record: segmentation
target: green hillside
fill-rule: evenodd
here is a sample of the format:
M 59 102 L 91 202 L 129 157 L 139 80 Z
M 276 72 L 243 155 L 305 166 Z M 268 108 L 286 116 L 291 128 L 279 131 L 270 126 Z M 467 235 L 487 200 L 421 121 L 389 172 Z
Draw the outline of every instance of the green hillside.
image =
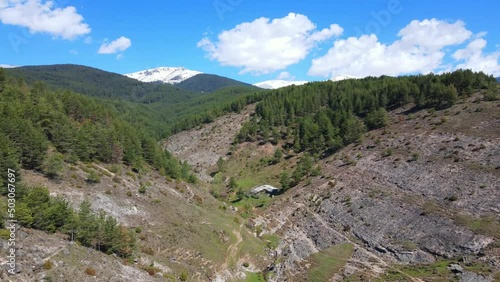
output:
M 88 96 L 99 98 L 100 103 L 114 110 L 123 119 L 135 127 L 144 129 L 157 140 L 165 137 L 173 131 L 189 128 L 210 121 L 214 118 L 230 111 L 236 111 L 254 99 L 247 100 L 244 96 L 251 95 L 262 90 L 253 86 L 225 78 L 213 75 L 203 76 L 200 83 L 214 81 L 218 82 L 212 85 L 219 89 L 211 93 L 192 92 L 166 84 L 145 83 L 117 74 L 89 67 L 76 65 L 48 65 L 46 66 L 29 66 L 4 70 L 7 76 L 25 81 L 29 85 L 39 85 L 36 87 L 53 90 L 65 89 Z
M 65 90 L 54 91 L 44 88 L 42 84 L 29 85 L 5 76 L 0 67 L 0 114 L 2 121 L 0 125 L 1 170 L 6 171 L 11 168 L 17 171 L 19 167 L 41 171 L 50 177 L 57 178 L 63 161 L 74 163 L 78 161 L 89 162 L 100 162 L 114 164 L 126 164 L 140 170 L 144 165 L 148 165 L 173 178 L 188 178 L 187 171 L 182 176 L 180 164 L 167 153 L 162 150 L 154 138 L 154 133 L 146 128 L 137 127 L 123 119 L 117 111 L 103 103 L 100 99 L 88 97 Z
M 251 84 L 244 83 L 233 79 L 211 74 L 199 74 L 194 76 L 175 85 L 180 88 L 190 91 L 197 92 L 212 92 L 226 87 L 233 86 L 245 86 L 250 88 L 259 89 Z
M 426 108 L 444 109 L 451 106 L 461 99 L 472 95 L 474 89 L 479 89 L 484 92 L 484 100 L 495 100 L 499 96 L 495 78 L 481 73 L 474 73 L 469 70 L 459 70 L 452 73 L 423 75 L 394 78 L 388 77 L 343 80 L 339 82 L 320 82 L 299 86 L 291 86 L 270 92 L 257 106 L 255 116 L 244 125 L 236 138 L 237 142 L 252 141 L 271 142 L 275 144 L 283 144 L 284 149 L 292 149 L 296 152 L 307 152 L 314 156 L 327 156 L 351 143 L 358 142 L 366 131 L 383 127 L 388 123 L 388 110 L 410 105 L 415 110 Z M 295 171 L 291 183 L 297 183 L 301 178 L 309 173 L 311 159 L 306 155 Z M 290 183 L 283 183 L 285 187 Z
M 124 76 L 119 74 L 108 72 L 94 68 L 85 66 L 66 64 L 61 65 L 30 66 L 8 69 L 4 71 L 10 76 L 25 79 L 28 84 L 32 84 L 37 81 L 41 81 L 48 85 L 50 89 L 66 89 L 89 96 L 104 98 L 117 98 L 130 101 L 144 103 L 151 103 L 159 101 L 165 101 L 170 103 L 174 103 L 189 99 L 199 95 L 167 84 L 144 83 Z

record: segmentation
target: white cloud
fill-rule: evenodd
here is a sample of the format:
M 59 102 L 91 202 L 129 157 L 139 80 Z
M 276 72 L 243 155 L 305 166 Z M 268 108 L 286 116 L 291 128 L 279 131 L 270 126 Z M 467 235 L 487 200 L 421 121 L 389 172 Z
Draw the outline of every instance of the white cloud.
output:
M 103 43 L 100 47 L 98 51 L 99 54 L 114 54 L 121 51 L 125 51 L 127 49 L 131 46 L 131 41 L 130 39 L 123 36 L 121 36 L 121 37 L 109 43 Z
M 68 52 L 73 55 L 78 55 L 78 51 L 74 49 L 73 49 Z
M 92 44 L 93 40 L 91 36 L 87 36 L 84 40 L 84 43 L 87 44 Z
M 381 43 L 375 35 L 364 35 L 335 41 L 333 47 L 322 57 L 313 60 L 308 74 L 316 76 L 333 77 L 340 75 L 364 76 L 395 75 L 414 73 L 426 73 L 443 68 L 442 64 L 445 53 L 445 47 L 461 44 L 472 36 L 472 32 L 466 29 L 464 22 L 458 21 L 452 23 L 433 19 L 420 21 L 415 20 L 399 31 L 398 35 L 400 39 L 389 45 Z
M 121 53 L 116 55 L 116 59 L 119 60 L 123 59 L 124 55 L 125 54 Z
M 87 34 L 91 32 L 90 27 L 84 22 L 84 18 L 78 13 L 75 7 L 71 6 L 63 8 L 54 8 L 54 1 L 32 0 L 4 0 L 0 2 L 0 20 L 3 24 L 19 26 L 28 28 L 31 33 L 48 33 L 54 36 L 69 40 L 73 39 L 79 36 Z
M 414 20 L 404 28 L 400 30 L 398 34 L 401 38 L 400 42 L 404 46 L 417 46 L 425 51 L 431 51 L 440 50 L 444 47 L 452 45 L 456 45 L 464 42 L 472 36 L 472 32 L 465 28 L 465 23 L 461 21 L 457 21 L 453 23 L 448 23 L 448 22 L 435 19 L 427 20 L 428 19 L 422 21 Z
M 456 67 L 456 69 L 462 68 L 463 69 L 471 69 L 474 71 L 482 71 L 488 74 L 491 74 L 495 76 L 500 76 L 500 63 L 499 65 L 500 52 L 499 51 L 488 54 L 483 54 L 483 50 L 486 46 L 487 42 L 482 38 L 477 38 L 469 43 L 464 49 L 460 49 L 453 53 L 452 57 L 456 60 L 460 62 Z
M 295 76 L 293 76 L 288 72 L 284 71 L 286 72 L 281 72 L 277 77 L 276 79 L 279 80 L 291 80 L 295 79 Z
M 222 65 L 242 68 L 241 73 L 264 74 L 283 69 L 304 59 L 317 44 L 330 38 L 342 34 L 343 30 L 339 25 L 333 24 L 328 28 L 318 31 L 314 23 L 305 16 L 300 14 L 290 13 L 285 17 L 271 20 L 263 17 L 250 22 L 241 23 L 232 29 L 220 33 L 216 42 L 206 37 L 199 41 L 197 46 L 207 52 L 207 57 L 218 62 Z

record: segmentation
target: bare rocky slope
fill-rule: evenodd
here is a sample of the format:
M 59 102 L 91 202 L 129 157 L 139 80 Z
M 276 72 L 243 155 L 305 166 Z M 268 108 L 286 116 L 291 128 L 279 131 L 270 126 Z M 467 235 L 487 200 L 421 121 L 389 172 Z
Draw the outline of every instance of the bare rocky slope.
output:
M 264 195 L 233 201 L 230 195 L 216 199 L 209 192 L 216 188 L 226 190 L 231 176 L 244 191 L 256 184 L 269 183 L 278 186 L 279 173 L 283 170 L 292 171 L 300 155 L 285 150 L 283 159 L 276 165 L 261 161 L 272 155 L 277 145 L 256 143 L 233 144 L 234 136 L 255 109 L 253 105 L 240 113 L 220 117 L 213 123 L 180 133 L 165 141 L 165 146 L 175 155 L 191 164 L 201 180 L 197 185 L 165 178 L 152 170 L 136 172 L 124 166 L 112 166 L 101 164 L 67 164 L 61 181 L 53 181 L 36 172 L 23 171 L 23 179 L 30 185 L 46 185 L 53 196 L 65 197 L 75 209 L 86 197 L 92 201 L 92 208 L 116 217 L 118 222 L 137 231 L 138 247 L 132 259 L 122 259 L 71 243 L 64 234 L 51 234 L 24 228 L 19 229 L 19 272 L 15 277 L 0 272 L 0 281 L 179 281 L 187 276 L 187 281 L 263 281 L 264 276 L 270 281 L 497 281 L 500 277 L 500 169 L 500 102 L 482 102 L 477 95 L 446 110 L 412 112 L 408 109 L 399 109 L 390 113 L 390 126 L 366 133 L 363 140 L 317 162 L 322 171 L 318 176 L 308 178 L 284 193 L 271 198 Z M 93 184 L 84 181 L 91 170 L 100 175 L 100 182 Z M 0 264 L 4 265 L 7 252 L 6 241 L 0 239 L 3 247 L 0 251 Z M 222 173 L 216 164 L 222 156 L 228 168 Z
M 500 279 L 500 246 L 498 241 L 500 230 L 500 102 L 484 102 L 476 96 L 445 110 L 412 112 L 408 109 L 399 109 L 390 113 L 392 123 L 386 128 L 368 132 L 360 144 L 353 144 L 325 159 L 319 161 L 322 173 L 303 182 L 280 196 L 273 198 L 266 209 L 253 209 L 249 225 L 261 229 L 261 234 L 278 234 L 281 240 L 272 257 L 274 261 L 265 272 L 270 281 L 365 281 L 370 280 L 391 281 L 492 281 Z M 245 146 L 265 147 L 270 145 L 250 144 L 246 143 L 231 147 L 232 134 L 246 117 L 246 114 L 220 119 L 211 125 L 174 136 L 167 143 L 168 148 L 176 155 L 199 167 L 199 173 L 205 172 L 222 156 L 243 150 Z M 288 151 L 288 166 L 293 166 L 297 156 Z M 265 154 L 254 153 L 249 159 L 262 158 Z M 264 167 L 261 172 L 271 171 L 271 167 Z
M 136 172 L 125 166 L 118 167 L 101 164 L 79 164 L 67 165 L 63 177 L 57 181 L 49 180 L 40 173 L 29 171 L 22 171 L 24 181 L 31 185 L 42 185 L 48 187 L 52 196 L 64 197 L 76 210 L 83 199 L 89 199 L 95 212 L 101 211 L 116 218 L 120 224 L 136 231 L 137 249 L 131 258 L 125 259 L 73 244 L 65 234 L 50 234 L 26 228 L 18 229 L 17 274 L 13 276 L 4 271 L 0 272 L 0 281 L 178 281 L 182 278 L 188 281 L 210 281 L 218 279 L 234 279 L 245 276 L 246 272 L 261 270 L 269 263 L 265 250 L 265 242 L 253 236 L 242 224 L 237 214 L 225 208 L 225 204 L 217 201 L 199 185 L 168 179 L 153 170 Z M 4 266 L 6 262 L 8 247 L 6 240 L 0 239 L 0 264 Z M 100 182 L 92 184 L 85 181 L 89 171 L 95 171 L 100 177 Z M 247 267 L 242 268 L 243 261 Z
M 212 123 L 179 133 L 165 140 L 166 149 L 177 157 L 188 162 L 191 165 L 198 177 L 206 181 L 211 181 L 212 177 L 210 175 L 219 158 L 226 158 L 234 139 L 234 137 L 239 131 L 243 123 L 248 120 L 249 116 L 255 109 L 255 105 L 251 105 L 239 114 L 234 113 L 218 118 Z

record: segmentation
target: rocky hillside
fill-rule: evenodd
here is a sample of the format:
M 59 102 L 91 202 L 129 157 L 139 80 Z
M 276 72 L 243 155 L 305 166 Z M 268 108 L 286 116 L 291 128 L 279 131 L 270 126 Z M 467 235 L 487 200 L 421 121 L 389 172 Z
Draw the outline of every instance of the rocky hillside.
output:
M 180 158 L 188 162 L 200 178 L 208 182 L 213 179 L 210 175 L 214 168 L 214 166 L 220 158 L 227 158 L 227 154 L 236 134 L 239 132 L 243 123 L 247 121 L 250 115 L 255 109 L 255 105 L 251 105 L 239 114 L 234 113 L 218 118 L 212 123 L 193 129 L 181 132 L 171 137 L 165 141 L 165 146 L 167 150 Z
M 57 108 L 58 95 L 47 93 L 45 99 L 39 99 L 44 87 L 9 86 L 20 93 L 16 112 L 6 107 L 6 117 L 20 116 L 3 125 L 5 139 L 12 137 L 12 141 L 0 143 L 7 158 L 4 167 L 21 163 L 24 165 L 16 167 L 27 190 L 20 190 L 16 217 L 23 227 L 18 228 L 17 276 L 0 273 L 0 281 L 495 281 L 500 279 L 500 117 L 495 85 L 479 80 L 467 87 L 459 83 L 461 96 L 453 85 L 433 82 L 433 91 L 426 92 L 424 80 L 421 91 L 414 87 L 415 101 L 429 109 L 415 110 L 409 99 L 398 100 L 399 86 L 409 86 L 423 77 L 353 80 L 294 86 L 262 94 L 263 99 L 246 99 L 234 104 L 233 114 L 193 116 L 193 129 L 175 134 L 161 144 L 172 153 L 164 153 L 154 139 L 134 131 L 134 126 L 118 126 L 125 122 L 111 114 L 105 115 L 104 107 L 99 108 L 88 101 L 88 114 L 95 123 L 83 125 L 75 118 L 66 123 L 69 131 L 57 131 L 66 112 L 77 113 L 76 95 Z M 392 102 L 371 112 L 363 112 L 374 101 L 370 93 L 325 91 L 355 85 L 364 90 L 363 84 L 380 87 L 381 101 L 391 97 Z M 0 229 L 0 264 L 6 269 L 9 231 Z M 266 184 L 276 187 L 271 196 L 252 193 L 252 188 Z M 117 138 L 104 138 L 114 116 Z M 29 141 L 40 141 L 41 145 L 23 148 L 21 156 L 16 150 L 18 144 L 31 144 Z M 74 143 L 78 159 L 55 151 L 72 152 Z M 82 139 L 71 143 L 73 132 L 80 132 Z M 386 96 L 384 82 L 394 85 Z M 106 153 L 116 156 L 116 161 L 108 161 Z M 85 203 L 94 214 L 82 212 Z M 122 157 L 116 145 L 125 145 Z M 25 125 L 24 127 L 6 127 L 5 124 Z M 359 111 L 355 117 L 348 106 Z M 484 89 L 474 93 L 471 86 Z M 109 143 L 106 140 L 117 140 L 124 143 Z M 0 203 L 7 203 L 5 192 Z M 71 241 L 75 229 L 78 237 Z M 316 112 L 331 107 L 330 111 Z
M 210 281 L 218 279 L 235 279 L 253 271 L 261 271 L 269 262 L 266 252 L 266 242 L 253 236 L 250 231 L 243 227 L 243 220 L 236 214 L 206 192 L 202 185 L 191 184 L 166 178 L 153 170 L 138 173 L 125 166 L 80 163 L 75 165 L 69 165 L 64 168 L 64 175 L 57 181 L 47 179 L 44 175 L 31 171 L 22 171 L 24 182 L 29 185 L 42 185 L 48 187 L 52 196 L 65 198 L 75 210 L 84 199 L 90 199 L 94 212 L 102 212 L 116 218 L 121 225 L 136 231 L 137 247 L 132 257 L 124 259 L 73 243 L 68 236 L 60 233 L 50 234 L 22 227 L 17 231 L 19 248 L 16 253 L 18 258 L 17 275 L 11 276 L 4 272 L 0 273 L 0 281 L 180 281 Z M 0 239 L 3 247 L 0 251 L 1 265 L 5 265 L 8 249 L 7 240 Z M 91 171 L 98 175 L 98 182 L 90 183 L 87 179 Z
M 368 281 L 446 281 L 450 280 L 473 281 L 492 281 L 500 279 L 500 246 L 498 242 L 500 231 L 500 172 L 500 118 L 498 101 L 484 101 L 478 94 L 448 109 L 412 111 L 408 108 L 401 108 L 390 112 L 390 122 L 387 127 L 366 133 L 362 141 L 347 147 L 329 157 L 318 162 L 322 172 L 301 182 L 297 186 L 274 198 L 268 198 L 257 204 L 250 198 L 241 200 L 239 213 L 249 217 L 248 227 L 261 237 L 278 236 L 280 240 L 275 249 L 274 262 L 263 272 L 270 281 Z M 216 176 L 221 174 L 227 188 L 229 178 L 233 177 L 240 188 L 250 188 L 245 177 L 252 168 L 252 178 L 276 184 L 279 171 L 293 168 L 300 156 L 290 151 L 284 152 L 286 159 L 277 164 L 262 164 L 262 160 L 270 156 L 277 146 L 267 143 L 245 143 L 231 146 L 229 137 L 247 116 L 241 115 L 219 120 L 209 126 L 172 137 L 167 145 L 178 157 L 186 159 L 202 173 L 212 169 Z M 218 157 L 225 156 L 228 167 L 223 172 L 215 168 Z M 230 189 L 228 195 L 221 200 L 232 201 Z M 213 156 L 202 155 L 209 148 Z M 174 147 L 180 140 L 184 140 L 181 147 Z M 216 179 L 212 178 L 212 186 L 218 186 Z M 249 147 L 251 152 L 241 157 Z M 237 167 L 243 161 L 246 166 Z M 253 204 L 254 208 L 244 209 Z
M 343 267 L 336 273 L 336 277 L 364 280 L 371 276 L 387 277 L 383 280 L 405 279 L 412 280 L 454 279 L 452 273 L 414 272 L 423 264 L 431 264 L 430 269 L 437 268 L 440 262 L 450 263 L 456 260 L 459 265 L 466 268 L 458 276 L 467 277 L 476 275 L 466 272 L 481 269 L 479 275 L 487 281 L 499 278 L 499 253 L 498 242 L 500 231 L 499 213 L 500 209 L 499 178 L 500 159 L 498 102 L 497 103 L 461 104 L 447 110 L 430 113 L 426 111 L 409 114 L 400 111 L 392 113 L 393 124 L 385 129 L 368 133 L 362 143 L 350 146 L 322 162 L 322 175 L 294 188 L 262 214 L 262 220 L 271 232 L 276 232 L 284 239 L 277 251 L 285 260 L 276 267 L 274 281 L 283 281 L 299 275 L 310 275 L 321 267 L 312 263 L 314 254 L 342 244 L 350 244 L 353 248 Z

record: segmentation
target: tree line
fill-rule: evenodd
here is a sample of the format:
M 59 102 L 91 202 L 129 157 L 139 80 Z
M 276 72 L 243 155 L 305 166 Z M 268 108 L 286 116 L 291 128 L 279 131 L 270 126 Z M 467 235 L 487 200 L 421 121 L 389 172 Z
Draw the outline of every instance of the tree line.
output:
M 48 188 L 42 187 L 26 187 L 21 184 L 16 187 L 16 197 L 15 218 L 20 225 L 29 228 L 33 228 L 53 233 L 57 231 L 68 235 L 69 240 L 79 242 L 81 245 L 94 248 L 105 253 L 111 254 L 113 253 L 122 257 L 128 257 L 132 255 L 136 246 L 135 230 L 130 230 L 118 224 L 117 220 L 101 211 L 97 214 L 92 211 L 90 202 L 86 200 L 81 203 L 78 210 L 73 210 L 69 205 L 67 201 L 59 197 L 50 197 Z M 6 217 L 5 213 L 0 213 L 0 224 L 2 229 Z M 5 211 L 7 210 L 6 201 L 0 202 L 0 208 Z
M 7 77 L 0 67 L 0 117 L 2 121 L 0 125 L 0 171 L 6 171 L 8 167 L 17 171 L 21 168 L 43 171 L 50 176 L 54 174 L 48 167 L 55 168 L 63 162 L 72 163 L 81 162 L 100 162 L 112 164 L 124 164 L 139 170 L 148 165 L 156 169 L 164 175 L 173 178 L 188 178 L 193 180 L 193 176 L 183 173 L 183 164 L 176 159 L 159 145 L 152 133 L 145 128 L 139 128 L 122 119 L 117 111 L 96 99 L 77 94 L 66 90 L 53 91 L 49 89 L 42 83 L 37 82 L 32 85 L 27 85 L 24 81 Z M 2 184 L 5 188 L 5 178 L 2 174 Z
M 291 86 L 275 90 L 266 95 L 257 106 L 255 115 L 248 122 L 244 124 L 236 138 L 235 142 L 258 141 L 278 143 L 284 140 L 284 147 L 299 152 L 308 152 L 312 154 L 325 156 L 337 151 L 346 145 L 357 141 L 368 130 L 380 128 L 386 125 L 388 121 L 388 115 L 387 111 L 410 103 L 414 104 L 415 109 L 430 108 L 444 108 L 453 105 L 462 97 L 470 96 L 475 89 L 485 89 L 495 95 L 497 84 L 496 79 L 481 72 L 477 73 L 470 70 L 458 70 L 451 73 L 420 75 L 400 77 L 369 77 L 362 79 L 351 79 L 338 82 L 331 81 L 311 83 L 300 86 Z

